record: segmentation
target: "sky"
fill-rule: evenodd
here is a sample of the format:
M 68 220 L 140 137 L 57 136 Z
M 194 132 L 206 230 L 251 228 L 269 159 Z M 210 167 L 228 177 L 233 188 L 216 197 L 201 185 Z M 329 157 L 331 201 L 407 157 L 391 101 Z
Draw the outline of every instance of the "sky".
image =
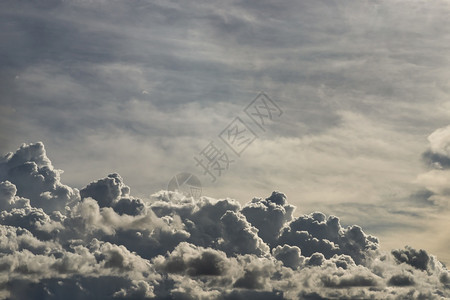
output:
M 170 179 L 182 172 L 192 173 L 200 179 L 203 195 L 219 199 L 234 199 L 242 205 L 257 197 L 266 197 L 274 191 L 283 192 L 296 208 L 294 217 L 319 211 L 338 216 L 343 226 L 358 224 L 367 233 L 378 237 L 381 249 L 388 250 L 408 246 L 429 251 L 446 264 L 450 264 L 449 239 L 450 121 L 450 1 L 349 1 L 135 1 L 82 0 L 14 1 L 4 0 L 0 4 L 0 154 L 13 153 L 24 143 L 42 142 L 53 165 L 65 172 L 60 174 L 62 183 L 79 190 L 109 174 L 118 173 L 135 196 L 145 200 L 158 191 L 167 189 Z M 232 161 L 214 182 L 195 160 L 212 141 Z M 253 133 L 254 140 L 237 156 L 222 140 L 238 117 Z M 278 109 L 263 128 L 254 123 L 245 110 L 262 91 Z

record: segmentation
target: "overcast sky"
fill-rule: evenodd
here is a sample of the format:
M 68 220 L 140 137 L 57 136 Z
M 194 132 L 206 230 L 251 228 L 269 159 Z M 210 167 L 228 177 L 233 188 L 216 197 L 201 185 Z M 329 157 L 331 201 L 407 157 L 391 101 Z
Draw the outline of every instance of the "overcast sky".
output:
M 0 2 L 0 153 L 14 152 L 22 143 L 42 141 L 53 164 L 64 171 L 62 182 L 78 189 L 113 172 L 119 173 L 135 195 L 144 198 L 167 187 L 169 180 L 179 172 L 192 172 L 201 180 L 204 195 L 220 198 L 230 197 L 244 204 L 256 196 L 266 197 L 274 190 L 283 191 L 297 208 L 295 215 L 317 211 L 340 216 L 342 224 L 359 224 L 369 233 L 379 236 L 382 248 L 389 249 L 406 245 L 426 249 L 448 264 L 450 260 L 449 180 L 450 176 L 450 105 L 450 1 L 409 1 L 367 1 L 121 1 L 10 1 Z M 213 183 L 194 159 L 212 141 L 235 161 Z M 247 123 L 258 137 L 238 156 L 229 149 L 218 136 L 236 117 Z M 283 112 L 263 129 L 248 120 L 243 109 L 263 90 Z

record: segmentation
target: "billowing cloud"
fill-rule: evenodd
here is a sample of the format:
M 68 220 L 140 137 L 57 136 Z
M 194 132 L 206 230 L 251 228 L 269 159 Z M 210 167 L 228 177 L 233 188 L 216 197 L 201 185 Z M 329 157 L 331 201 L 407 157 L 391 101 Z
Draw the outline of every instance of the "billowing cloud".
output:
M 249 203 L 243 207 L 242 212 L 251 224 L 259 229 L 259 234 L 266 243 L 273 246 L 278 238 L 279 238 L 280 232 L 283 227 L 287 222 L 292 220 L 295 207 L 287 203 L 285 194 L 277 192 L 273 192 L 271 196 L 266 199 L 255 198 Z
M 436 130 L 428 136 L 429 145 L 429 149 L 423 155 L 424 159 L 430 163 L 434 168 L 441 169 L 446 169 L 450 167 L 450 126 L 445 126 L 447 127 L 440 128 Z
M 427 150 L 421 156 L 429 168 L 427 172 L 419 174 L 416 180 L 429 194 L 427 198 L 432 203 L 446 208 L 450 202 L 450 188 L 447 186 L 450 179 L 450 125 L 448 126 L 437 129 L 428 136 L 429 146 Z
M 13 182 L 17 189 L 17 195 L 23 197 L 30 199 L 32 206 L 44 209 L 44 211 L 49 212 L 53 210 L 63 210 L 70 200 L 75 200 L 79 197 L 78 191 L 60 183 L 60 175 L 62 171 L 54 168 L 47 156 L 43 144 L 39 142 L 31 145 L 24 144 L 14 153 L 9 153 L 0 160 L 0 181 L 8 181 Z
M 119 175 L 114 173 L 88 184 L 79 191 L 60 183 L 59 172 L 47 157 L 43 143 L 22 145 L 15 153 L 6 154 L 1 163 L 0 204 L 0 293 L 2 298 L 17 299 L 97 299 L 101 298 L 138 299 L 304 299 L 418 298 L 437 299 L 450 296 L 450 276 L 446 267 L 426 251 L 407 247 L 386 252 L 380 251 L 378 238 L 365 233 L 358 225 L 343 227 L 336 216 L 327 216 L 320 212 L 294 217 L 294 206 L 288 203 L 287 195 L 275 191 L 267 199 L 257 198 L 242 206 L 233 199 L 189 198 L 175 192 L 161 191 L 144 200 L 131 196 L 131 190 Z

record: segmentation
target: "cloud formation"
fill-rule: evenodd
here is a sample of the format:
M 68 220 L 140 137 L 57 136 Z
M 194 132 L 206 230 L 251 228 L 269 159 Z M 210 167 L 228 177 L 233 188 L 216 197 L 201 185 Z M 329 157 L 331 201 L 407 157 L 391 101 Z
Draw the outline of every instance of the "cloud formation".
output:
M 64 183 L 79 189 L 114 172 L 120 173 L 133 190 L 134 199 L 166 186 L 168 179 L 181 170 L 201 175 L 202 170 L 194 165 L 191 157 L 213 138 L 262 90 L 275 99 L 285 113 L 277 123 L 259 137 L 219 185 L 214 186 L 202 179 L 209 196 L 250 200 L 255 196 L 270 196 L 272 187 L 290 194 L 289 202 L 308 212 L 319 210 L 328 214 L 337 214 L 348 222 L 357 224 L 383 238 L 385 246 L 398 247 L 404 238 L 419 247 L 425 245 L 442 257 L 448 252 L 418 237 L 406 239 L 404 228 L 413 228 L 409 234 L 414 235 L 418 218 L 390 212 L 403 210 L 415 214 L 422 208 L 394 201 L 411 193 L 414 174 L 422 173 L 422 166 L 417 158 L 423 151 L 423 137 L 449 120 L 448 35 L 450 6 L 448 1 L 353 0 L 272 3 L 268 1 L 225 0 L 216 2 L 186 0 L 182 1 L 63 1 L 2 0 L 0 4 L 0 79 L 4 88 L 0 90 L 0 153 L 10 151 L 24 141 L 43 140 L 52 151 L 52 160 L 65 171 Z M 426 185 L 435 192 L 434 202 L 446 203 L 444 184 L 437 185 L 432 172 Z M 136 214 L 141 208 L 140 203 L 121 195 L 122 203 L 134 201 L 135 205 L 113 203 L 112 209 L 122 215 L 126 207 Z M 33 202 L 50 215 L 51 204 L 44 198 L 34 198 Z M 258 234 L 271 247 L 270 226 Z M 432 231 L 440 230 L 440 225 L 423 217 L 422 222 L 432 224 Z M 44 171 L 38 163 L 34 176 L 37 182 Z M 18 187 L 19 196 L 31 199 L 22 189 Z M 57 189 L 46 195 L 53 199 Z
M 91 183 L 79 191 L 62 184 L 59 179 L 60 171 L 55 169 L 47 156 L 43 143 L 23 144 L 18 150 L 3 157 L 0 167 L 2 178 L 0 185 L 0 275 L 2 298 L 17 299 L 57 299 L 93 299 L 106 298 L 129 299 L 262 299 L 386 298 L 418 298 L 437 299 L 450 296 L 450 275 L 445 266 L 425 251 L 408 247 L 387 253 L 380 251 L 378 239 L 366 233 L 358 226 L 341 227 L 339 218 L 318 212 L 293 218 L 294 206 L 289 204 L 286 195 L 275 191 L 266 199 L 256 198 L 243 206 L 231 199 L 218 200 L 206 197 L 196 200 L 174 192 L 160 191 L 147 200 L 133 197 L 129 188 L 118 174 L 112 174 Z
M 448 126 L 437 129 L 428 136 L 429 147 L 422 155 L 423 161 L 427 164 L 428 170 L 427 172 L 419 174 L 416 180 L 424 189 L 428 194 L 426 198 L 432 203 L 437 205 L 440 207 L 447 207 L 450 203 L 450 190 L 448 187 L 448 181 L 450 178 L 450 125 Z
M 435 131 L 428 136 L 429 145 L 429 149 L 423 154 L 423 158 L 433 167 L 437 169 L 448 169 L 450 166 L 450 125 L 445 127 L 436 129 Z

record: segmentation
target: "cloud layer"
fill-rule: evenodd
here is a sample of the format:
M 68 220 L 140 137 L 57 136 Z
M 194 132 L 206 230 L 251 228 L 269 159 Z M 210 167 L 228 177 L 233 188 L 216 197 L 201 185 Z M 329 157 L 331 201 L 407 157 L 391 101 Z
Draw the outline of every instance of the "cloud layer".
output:
M 206 194 L 219 199 L 228 196 L 245 203 L 255 196 L 270 196 L 273 189 L 290 194 L 289 202 L 305 211 L 319 210 L 328 214 L 338 214 L 345 225 L 358 224 L 383 239 L 382 247 L 397 248 L 409 241 L 415 248 L 426 247 L 448 263 L 448 224 L 448 210 L 442 210 L 442 204 L 448 203 L 447 173 L 437 168 L 419 180 L 434 197 L 424 202 L 424 192 L 413 199 L 407 197 L 418 188 L 412 183 L 417 174 L 425 172 L 420 160 L 429 133 L 448 124 L 450 108 L 449 54 L 450 48 L 450 1 L 394 0 L 284 1 L 278 4 L 272 1 L 224 0 L 219 1 L 87 0 L 16 1 L 2 0 L 0 9 L 0 153 L 11 151 L 23 142 L 42 140 L 49 147 L 54 164 L 65 170 L 64 183 L 81 190 L 86 184 L 118 172 L 133 189 L 133 198 L 144 198 L 148 193 L 166 187 L 169 179 L 182 170 L 199 176 Z M 263 89 L 283 110 L 282 118 L 264 133 L 254 130 L 259 137 L 218 184 L 212 184 L 192 158 L 232 120 Z M 57 193 L 68 193 L 56 185 L 48 194 L 50 199 L 36 198 L 29 200 L 50 204 Z M 446 166 L 440 149 L 432 160 Z M 270 229 L 266 228 L 259 235 L 269 244 Z M 116 212 L 129 206 L 114 203 L 112 208 Z M 140 210 L 141 205 L 136 201 L 132 212 Z M 35 186 L 42 174 L 34 173 Z M 36 187 L 27 193 L 41 193 Z M 18 193 L 24 194 L 17 179 Z
M 14 153 L 7 154 L 0 162 L 0 277 L 1 297 L 12 299 L 35 299 L 102 299 L 107 298 L 128 299 L 313 299 L 336 298 L 373 299 L 417 298 L 437 299 L 450 296 L 450 274 L 444 265 L 425 251 L 408 247 L 387 252 L 380 251 L 378 238 L 366 234 L 358 225 L 342 227 L 338 217 L 317 212 L 293 218 L 294 207 L 281 192 L 274 192 L 267 198 L 255 198 L 243 206 L 233 199 L 214 199 L 206 197 L 196 200 L 175 192 L 161 191 L 146 200 L 133 197 L 120 175 L 113 174 L 88 184 L 80 191 L 60 183 L 61 171 L 54 168 L 46 153 L 43 143 L 23 145 Z

